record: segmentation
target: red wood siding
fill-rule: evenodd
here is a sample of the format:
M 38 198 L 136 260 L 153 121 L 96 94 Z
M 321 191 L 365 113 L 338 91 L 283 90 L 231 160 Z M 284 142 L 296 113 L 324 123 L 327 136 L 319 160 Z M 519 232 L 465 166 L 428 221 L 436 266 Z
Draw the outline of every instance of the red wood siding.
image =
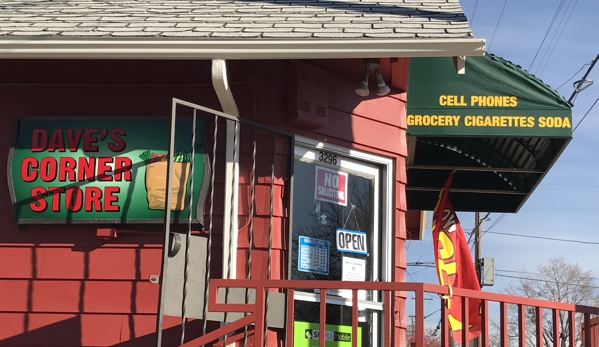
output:
M 116 226 L 120 236 L 111 242 L 95 237 L 96 226 L 82 225 L 28 226 L 19 231 L 11 221 L 11 206 L 7 185 L 0 185 L 0 342 L 0 346 L 146 346 L 154 343 L 158 286 L 148 283 L 148 276 L 160 273 L 161 236 L 158 228 L 150 226 Z M 0 61 L 0 150 L 0 170 L 6 173 L 6 162 L 15 118 L 32 116 L 53 117 L 127 117 L 170 116 L 171 96 L 216 109 L 220 107 L 210 82 L 210 62 L 111 61 Z M 405 268 L 405 159 L 407 152 L 405 137 L 405 96 L 402 91 L 408 76 L 402 73 L 407 63 L 401 60 L 394 64 L 385 63 L 384 74 L 396 88 L 387 96 L 362 98 L 353 93 L 361 75 L 361 66 L 351 63 L 342 71 L 328 70 L 328 126 L 314 130 L 307 130 L 288 123 L 285 118 L 285 74 L 288 62 L 229 62 L 229 80 L 243 118 L 266 123 L 303 136 L 388 157 L 395 160 L 394 215 L 395 257 L 393 261 L 395 280 L 403 280 Z M 265 278 L 267 273 L 268 221 L 270 206 L 270 138 L 262 136 L 258 148 L 256 199 L 251 274 L 253 278 Z M 285 278 L 287 266 L 287 220 L 289 216 L 285 176 L 289 174 L 289 146 L 278 137 L 275 148 L 275 168 L 271 278 Z M 245 278 L 248 241 L 250 161 L 240 161 L 238 278 Z M 212 277 L 220 277 L 222 234 L 222 211 L 216 211 L 213 220 L 215 228 Z M 167 317 L 165 321 L 165 345 L 176 345 L 180 328 L 180 318 Z M 215 206 L 221 206 L 224 174 L 217 172 Z M 402 330 L 407 324 L 404 316 L 396 321 L 396 342 L 403 338 Z M 247 134 L 242 134 L 241 149 L 244 154 L 250 153 L 251 147 Z M 396 315 L 405 314 L 403 299 L 395 302 Z M 195 333 L 202 330 L 195 321 Z

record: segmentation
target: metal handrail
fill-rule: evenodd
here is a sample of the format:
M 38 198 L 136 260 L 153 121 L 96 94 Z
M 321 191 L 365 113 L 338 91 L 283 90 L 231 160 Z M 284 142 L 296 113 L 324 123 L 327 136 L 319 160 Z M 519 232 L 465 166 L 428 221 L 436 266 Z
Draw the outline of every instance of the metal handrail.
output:
M 226 325 L 218 330 L 189 342 L 183 346 L 196 346 L 206 344 L 234 331 L 245 326 L 254 325 L 254 345 L 262 346 L 264 342 L 265 295 L 267 290 L 279 290 L 287 293 L 287 346 L 293 347 L 293 303 L 293 295 L 295 290 L 320 288 L 320 331 L 325 331 L 326 305 L 326 289 L 344 289 L 352 291 L 352 336 L 357 336 L 358 298 L 358 290 L 371 290 L 384 292 L 384 321 L 383 346 L 387 347 L 391 346 L 391 335 L 393 314 L 391 302 L 394 294 L 400 292 L 414 292 L 416 303 L 415 307 L 416 315 L 415 326 L 416 332 L 415 347 L 424 347 L 424 297 L 426 293 L 446 296 L 453 294 L 454 298 L 461 298 L 462 312 L 465 319 L 469 298 L 481 300 L 482 316 L 482 347 L 488 347 L 488 302 L 497 302 L 500 306 L 501 330 L 501 347 L 508 347 L 507 326 L 507 305 L 518 305 L 519 321 L 520 346 L 525 346 L 525 323 L 523 319 L 526 306 L 536 308 L 537 347 L 542 347 L 542 341 L 538 332 L 542 326 L 542 310 L 550 310 L 553 314 L 554 329 L 553 333 L 557 335 L 559 322 L 556 318 L 559 311 L 566 311 L 570 318 L 570 346 L 574 346 L 574 313 L 584 314 L 584 341 L 591 341 L 590 316 L 599 316 L 599 307 L 594 307 L 495 293 L 456 288 L 450 292 L 449 287 L 426 283 L 404 282 L 361 282 L 318 280 L 277 280 L 213 279 L 210 284 L 210 297 L 208 305 L 210 311 L 219 312 L 245 312 L 250 314 L 238 321 Z M 256 303 L 225 303 L 223 299 L 218 297 L 219 288 L 248 288 L 256 290 Z M 442 346 L 447 347 L 449 343 L 449 331 L 447 319 L 442 320 Z M 357 338 L 352 338 L 352 347 L 358 347 Z M 325 340 L 320 338 L 319 347 L 325 347 Z M 465 338 L 467 333 L 464 328 L 462 333 Z M 560 347 L 557 340 L 553 347 Z M 445 310 L 443 305 L 442 316 L 445 316 Z

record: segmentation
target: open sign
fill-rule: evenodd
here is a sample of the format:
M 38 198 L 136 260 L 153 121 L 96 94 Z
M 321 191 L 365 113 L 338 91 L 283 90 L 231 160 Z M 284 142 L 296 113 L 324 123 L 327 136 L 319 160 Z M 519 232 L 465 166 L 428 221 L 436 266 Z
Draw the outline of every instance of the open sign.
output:
M 366 233 L 362 231 L 351 230 L 343 229 L 336 229 L 336 238 L 337 250 L 340 252 L 354 253 L 359 254 L 366 255 L 368 254 L 367 247 L 367 240 Z

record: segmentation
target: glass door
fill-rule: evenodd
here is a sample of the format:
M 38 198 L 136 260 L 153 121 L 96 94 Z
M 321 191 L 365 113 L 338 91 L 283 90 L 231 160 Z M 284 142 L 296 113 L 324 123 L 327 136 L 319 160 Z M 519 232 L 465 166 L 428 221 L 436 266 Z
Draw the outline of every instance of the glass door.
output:
M 294 183 L 290 272 L 292 279 L 313 280 L 380 281 L 381 247 L 379 204 L 380 194 L 380 167 L 329 151 L 298 146 L 295 150 Z M 362 290 L 358 294 L 359 308 L 360 346 L 377 346 L 382 303 L 377 292 Z M 351 331 L 351 290 L 332 290 L 327 292 L 327 324 L 331 325 L 331 331 L 341 330 L 331 337 L 344 336 L 342 331 Z M 315 327 L 319 322 L 319 289 L 295 292 L 295 327 Z

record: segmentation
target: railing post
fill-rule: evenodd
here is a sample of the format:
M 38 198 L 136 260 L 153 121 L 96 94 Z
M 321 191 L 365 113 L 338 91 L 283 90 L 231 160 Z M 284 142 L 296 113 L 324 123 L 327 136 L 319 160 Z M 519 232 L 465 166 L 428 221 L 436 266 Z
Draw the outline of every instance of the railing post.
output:
M 592 341 L 591 334 L 591 317 L 589 313 L 584 313 L 583 322 L 584 336 L 583 334 L 584 342 L 583 347 L 592 347 L 593 345 L 591 341 Z
M 326 337 L 326 289 L 321 288 L 320 291 L 320 311 L 319 334 L 319 347 L 325 347 Z M 323 336 L 325 337 L 323 340 Z
M 543 347 L 543 316 L 542 307 L 536 307 L 536 313 L 535 311 L 536 321 L 536 346 L 539 347 Z
M 294 347 L 294 289 L 287 289 L 287 310 L 286 333 L 287 331 L 286 338 L 287 340 L 285 345 L 290 347 Z
M 481 303 L 481 316 L 482 324 L 481 329 L 482 327 L 481 337 L 482 335 L 481 342 L 482 347 L 489 347 L 489 342 L 488 335 L 489 331 L 488 326 L 488 301 L 486 300 L 482 300 Z
M 469 301 L 467 297 L 461 297 L 462 313 L 462 346 L 467 346 L 469 341 L 468 338 L 470 324 L 469 319 Z
M 353 288 L 352 293 L 352 343 L 352 347 L 358 347 L 358 332 L 357 334 L 358 328 L 358 290 Z
M 569 343 L 569 347 L 574 347 L 576 346 L 575 325 L 575 313 L 572 311 L 568 311 L 568 321 Z
M 256 291 L 255 298 L 255 311 L 253 312 L 256 316 L 254 331 L 254 339 L 255 337 L 254 346 L 263 346 L 265 339 L 264 335 L 265 309 L 265 286 L 256 286 L 255 291 Z
M 424 347 L 424 293 L 422 287 L 415 292 L 415 308 L 416 320 L 415 333 L 416 347 Z
M 394 293 L 393 291 L 385 291 L 384 298 L 384 334 L 384 338 L 383 347 L 390 347 L 391 345 L 392 332 L 394 319 L 393 305 Z
M 441 302 L 441 346 L 444 347 L 449 347 L 450 335 L 451 334 L 450 329 L 448 325 L 447 313 L 447 309 L 445 301 L 446 299 L 442 299 Z
M 508 319 L 507 304 L 504 302 L 500 302 L 500 336 L 501 346 L 503 347 L 507 347 L 509 346 L 508 323 Z
M 560 347 L 561 342 L 560 331 L 561 331 L 560 324 L 559 315 L 559 311 L 555 309 L 552 309 L 553 339 L 553 347 Z
M 518 304 L 518 323 L 519 343 L 518 347 L 526 347 L 526 328 L 525 311 L 526 307 L 522 304 Z

